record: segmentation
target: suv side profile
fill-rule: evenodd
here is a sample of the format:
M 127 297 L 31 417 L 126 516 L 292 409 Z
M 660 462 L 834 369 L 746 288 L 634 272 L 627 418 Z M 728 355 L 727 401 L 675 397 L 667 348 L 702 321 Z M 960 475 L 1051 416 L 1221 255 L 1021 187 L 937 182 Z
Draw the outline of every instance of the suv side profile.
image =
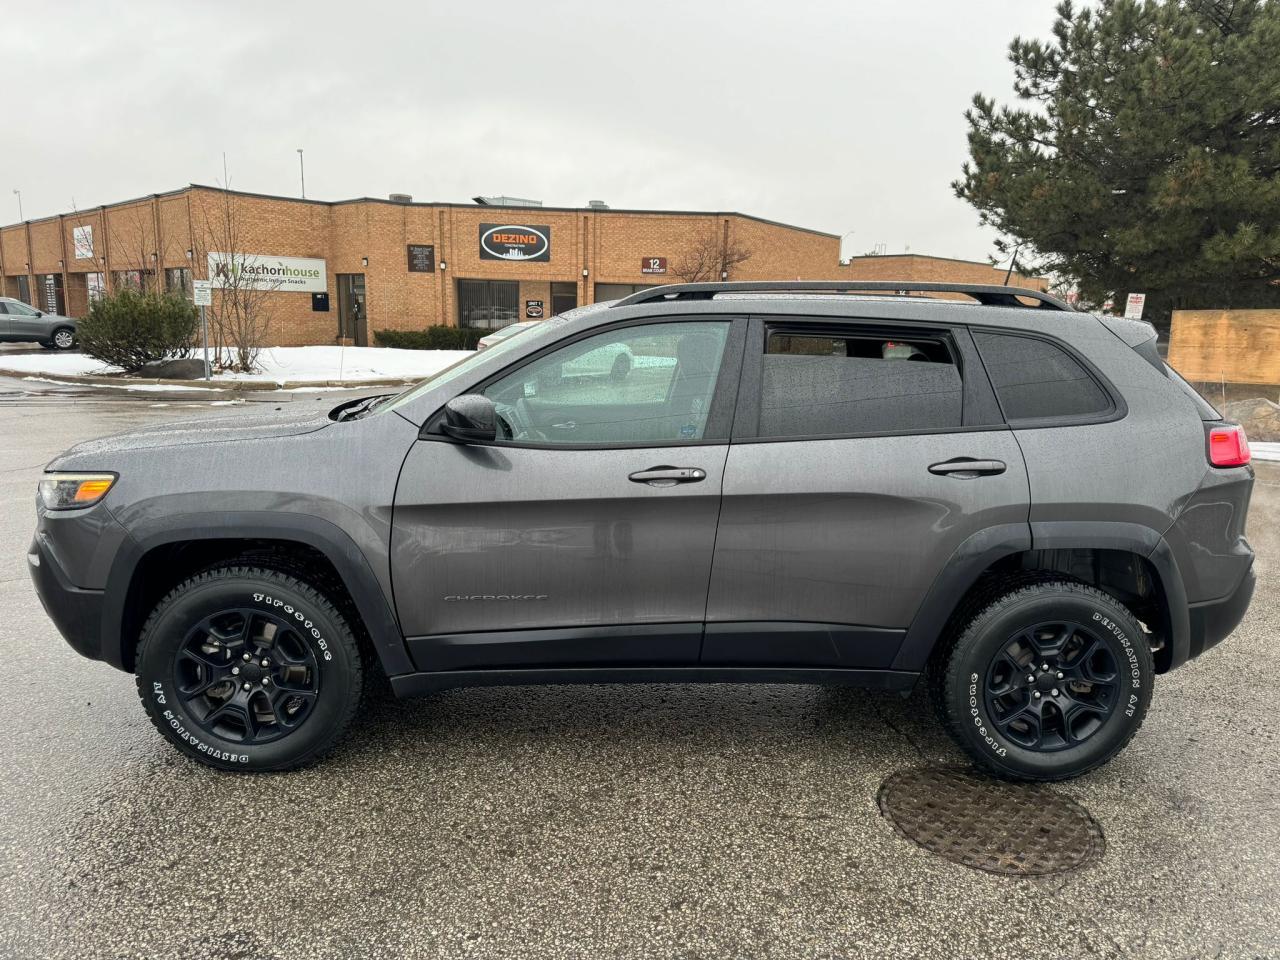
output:
M 44 312 L 14 298 L 0 297 L 0 342 L 35 342 L 47 348 L 67 350 L 75 346 L 77 330 L 76 321 L 71 318 Z
M 1246 439 L 1159 358 L 1151 325 L 1078 312 L 1047 294 L 1007 287 L 809 282 L 663 286 L 562 314 L 470 357 L 397 396 L 349 400 L 322 416 L 201 421 L 80 444 L 52 462 L 42 480 L 30 569 L 48 613 L 75 650 L 134 674 L 144 707 L 161 733 L 185 754 L 219 769 L 274 770 L 304 765 L 333 747 L 349 727 L 371 668 L 384 671 L 401 697 L 463 685 L 623 681 L 844 683 L 907 693 L 924 679 L 945 725 L 977 764 L 1002 777 L 1055 781 L 1105 764 L 1133 737 L 1148 710 L 1154 675 L 1181 666 L 1227 636 L 1243 617 L 1253 589 L 1252 552 L 1243 534 L 1253 477 Z M 621 349 L 632 361 L 626 377 L 578 359 Z

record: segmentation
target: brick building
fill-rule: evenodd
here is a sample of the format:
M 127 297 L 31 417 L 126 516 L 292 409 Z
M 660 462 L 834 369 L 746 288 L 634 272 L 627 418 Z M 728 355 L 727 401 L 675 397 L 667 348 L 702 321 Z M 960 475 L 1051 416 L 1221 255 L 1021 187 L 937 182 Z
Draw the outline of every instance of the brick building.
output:
M 915 254 L 885 254 L 853 257 L 839 271 L 839 279 L 876 280 L 903 280 L 907 281 L 1005 285 L 1006 268 L 994 267 L 989 263 Z M 1015 272 L 1008 279 L 1008 284 L 1047 292 L 1049 284 L 1045 278 L 1026 276 Z M 962 295 L 953 295 L 963 300 Z
M 707 243 L 748 248 L 751 258 L 732 268 L 732 279 L 830 279 L 840 275 L 838 236 L 735 213 L 680 212 L 413 202 L 403 198 L 326 202 L 259 195 L 194 185 L 176 191 L 0 228 L 0 295 L 16 297 L 45 310 L 83 317 L 92 296 L 127 283 L 189 291 L 191 279 L 216 278 L 232 261 L 218 256 L 230 250 L 269 290 L 270 344 L 367 343 L 379 329 L 420 329 L 433 323 L 495 328 L 520 319 L 554 315 L 573 306 L 621 296 L 643 286 L 679 281 L 676 270 L 690 247 Z

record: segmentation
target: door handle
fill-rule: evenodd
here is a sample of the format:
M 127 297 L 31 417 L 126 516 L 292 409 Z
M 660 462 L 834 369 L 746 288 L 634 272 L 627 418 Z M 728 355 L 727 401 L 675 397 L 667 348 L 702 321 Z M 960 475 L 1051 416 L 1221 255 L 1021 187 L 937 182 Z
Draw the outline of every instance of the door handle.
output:
M 676 467 L 661 465 L 630 474 L 629 479 L 634 482 L 647 484 L 657 487 L 667 487 L 682 483 L 699 482 L 706 478 L 706 471 L 700 468 Z
M 981 460 L 961 457 L 955 459 L 930 465 L 928 469 L 932 474 L 949 476 L 959 479 L 967 479 L 1002 474 L 1006 469 L 1006 465 L 1003 461 L 995 460 Z

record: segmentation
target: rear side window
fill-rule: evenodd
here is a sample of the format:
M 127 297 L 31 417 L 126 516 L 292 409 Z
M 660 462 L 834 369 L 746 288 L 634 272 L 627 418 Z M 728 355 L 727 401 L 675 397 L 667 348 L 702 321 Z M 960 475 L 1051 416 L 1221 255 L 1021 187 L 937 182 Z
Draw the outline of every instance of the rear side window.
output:
M 1014 421 L 1067 418 L 1073 419 L 1107 414 L 1113 409 L 1113 401 L 1082 365 L 1066 351 L 1049 341 L 1033 337 L 974 331 L 973 335 L 1007 420 Z
M 963 394 L 960 373 L 947 343 L 931 338 L 893 338 L 867 333 L 832 334 L 791 330 L 769 332 L 762 367 L 759 436 L 765 438 L 844 435 L 895 432 L 931 432 L 962 426 Z

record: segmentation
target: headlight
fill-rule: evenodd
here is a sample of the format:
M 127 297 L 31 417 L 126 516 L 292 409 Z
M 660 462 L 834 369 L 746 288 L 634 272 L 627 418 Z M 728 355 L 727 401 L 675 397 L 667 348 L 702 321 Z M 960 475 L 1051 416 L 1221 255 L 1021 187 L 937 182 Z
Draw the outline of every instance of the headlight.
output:
M 115 474 L 89 473 L 46 473 L 39 482 L 39 499 L 47 510 L 55 510 L 88 507 L 100 501 L 114 484 L 117 478 Z

